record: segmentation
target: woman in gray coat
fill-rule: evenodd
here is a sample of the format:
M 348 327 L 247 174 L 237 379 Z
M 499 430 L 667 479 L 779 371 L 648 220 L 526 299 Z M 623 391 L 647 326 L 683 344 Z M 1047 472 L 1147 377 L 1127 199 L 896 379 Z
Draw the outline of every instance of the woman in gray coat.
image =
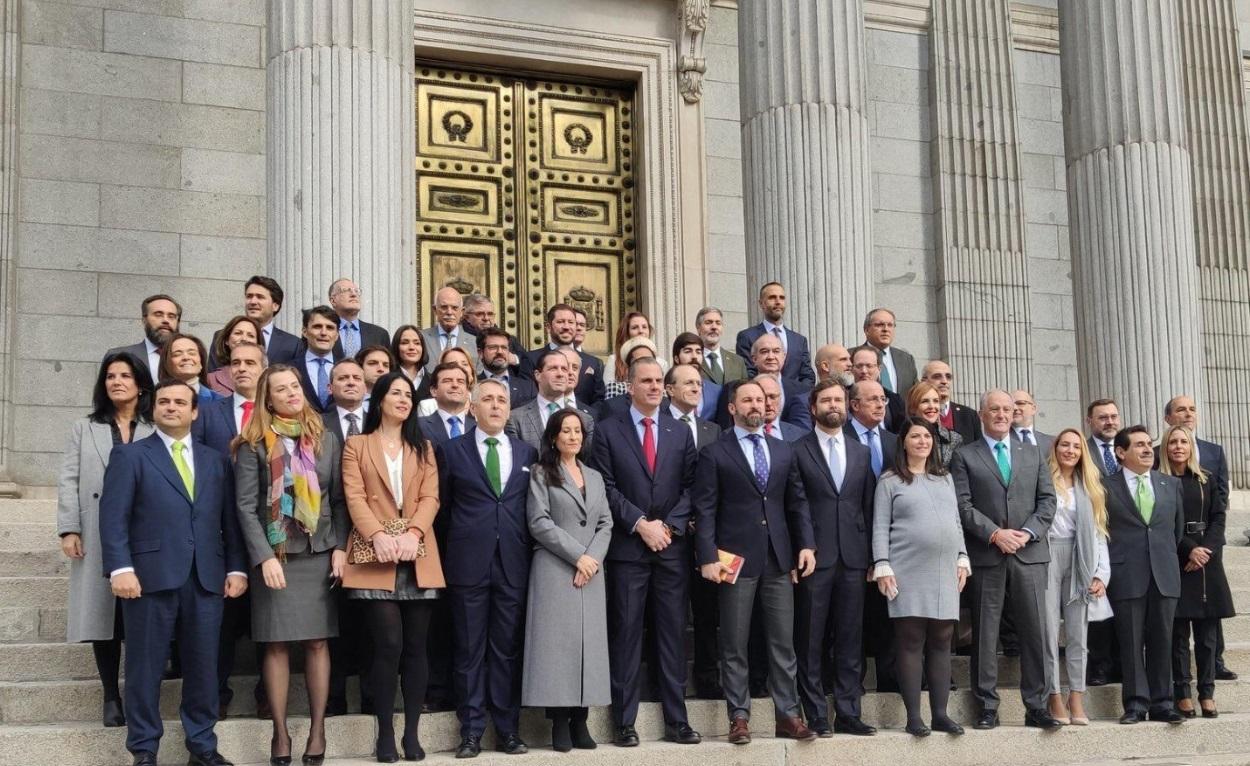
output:
M 93 392 L 93 410 L 88 416 L 73 423 L 58 483 L 57 529 L 63 553 L 71 560 L 69 590 L 67 642 L 91 641 L 96 664 L 103 687 L 103 725 L 115 728 L 126 724 L 118 684 L 122 634 L 121 611 L 117 609 L 108 579 L 104 577 L 98 523 L 99 501 L 105 472 L 112 448 L 152 434 L 150 420 L 153 386 L 147 364 L 125 351 L 107 355 L 101 365 Z
M 953 480 L 942 466 L 929 422 L 913 416 L 902 425 L 893 467 L 881 475 L 875 494 L 873 532 L 874 579 L 889 602 L 889 615 L 894 620 L 897 675 L 907 713 L 906 731 L 916 736 L 928 736 L 930 730 L 921 719 L 919 711 L 922 675 L 927 664 L 933 729 L 959 736 L 964 730 L 947 715 L 953 631 L 959 617 L 959 594 L 972 570 L 966 553 Z
M 291 762 L 291 741 L 286 725 L 289 684 L 289 642 L 301 641 L 305 653 L 304 669 L 309 699 L 310 729 L 303 762 L 314 766 L 322 762 L 326 750 L 324 720 L 329 691 L 330 665 L 328 638 L 338 636 L 337 603 L 331 591 L 344 569 L 350 527 L 341 471 L 342 445 L 337 435 L 323 428 L 321 417 L 307 404 L 297 371 L 287 365 L 272 365 L 260 376 L 256 393 L 257 407 L 234 443 L 236 500 L 240 524 L 251 564 L 252 638 L 266 644 L 262 673 L 273 716 L 271 764 L 282 766 Z
M 531 471 L 527 521 L 536 545 L 530 571 L 523 667 L 522 705 L 547 708 L 552 722 L 552 741 L 554 750 L 593 749 L 596 745 L 586 726 L 589 706 L 610 704 L 610 687 L 605 584 L 600 570 L 610 542 L 612 520 L 602 476 L 578 460 L 584 443 L 581 417 L 572 409 L 564 409 L 550 416 L 543 436 L 540 460 Z

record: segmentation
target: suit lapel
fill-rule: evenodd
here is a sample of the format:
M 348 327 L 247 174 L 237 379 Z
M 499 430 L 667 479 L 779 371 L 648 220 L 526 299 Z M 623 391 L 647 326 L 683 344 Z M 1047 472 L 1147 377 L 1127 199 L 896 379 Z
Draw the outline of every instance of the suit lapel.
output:
M 986 466 L 991 472 L 998 482 L 1005 488 L 1009 485 L 1004 481 L 996 459 L 993 455 L 988 444 L 982 439 L 978 439 L 977 444 L 976 451 L 981 457 Z
M 1112 485 L 1112 491 L 1119 495 L 1127 510 L 1130 518 L 1136 523 L 1145 525 L 1132 495 L 1128 489 L 1125 477 L 1121 474 L 1117 474 L 1110 478 L 1110 482 Z
M 109 456 L 113 447 L 111 428 L 109 425 L 88 421 L 91 438 L 94 445 L 101 459 L 102 464 L 107 464 Z M 132 429 L 136 428 L 137 422 L 132 421 Z M 132 432 L 132 441 L 134 441 L 134 435 Z
M 820 471 L 828 483 L 832 491 L 836 494 L 840 494 L 839 490 L 833 478 L 827 461 L 825 458 L 819 442 L 819 436 L 802 439 L 803 446 L 812 458 L 820 467 Z
M 391 499 L 394 504 L 394 491 L 391 486 L 386 457 L 381 444 L 381 437 L 375 432 L 366 436 L 366 453 L 373 464 L 376 474 L 381 477 L 382 483 Z
M 173 460 L 162 439 L 154 434 L 147 442 L 148 456 L 151 461 L 164 477 L 179 493 L 191 505 L 193 501 L 188 494 L 182 479 L 175 466 Z
M 191 448 L 192 460 L 195 467 L 193 475 L 194 498 L 192 498 L 192 506 L 195 507 L 195 500 L 202 497 L 205 485 L 208 481 L 206 474 L 209 470 L 210 462 L 205 448 L 193 442 Z
M 757 493 L 762 494 L 754 477 L 754 472 L 742 451 L 741 445 L 736 433 L 730 430 L 730 437 L 727 441 L 727 448 L 730 454 L 731 460 L 736 462 L 749 478 L 749 484 Z M 770 471 L 770 482 L 771 480 L 771 469 Z
M 645 474 L 651 477 L 652 473 L 647 464 L 636 428 L 631 415 L 627 413 L 625 417 L 618 421 L 626 430 L 623 436 L 625 440 L 630 446 L 631 450 Z M 658 459 L 658 444 L 657 446 L 657 461 Z
M 584 516 L 586 511 L 585 500 L 582 496 L 582 493 L 575 483 L 573 478 L 565 466 L 561 465 L 560 469 L 563 479 L 561 488 L 565 490 L 575 501 Z M 583 482 L 587 479 L 583 471 Z

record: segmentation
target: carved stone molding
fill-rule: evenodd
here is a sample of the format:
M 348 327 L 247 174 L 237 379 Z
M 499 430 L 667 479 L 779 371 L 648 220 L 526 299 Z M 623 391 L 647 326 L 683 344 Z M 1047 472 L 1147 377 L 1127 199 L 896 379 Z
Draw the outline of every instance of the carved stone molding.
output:
M 679 92 L 686 103 L 695 104 L 701 100 L 703 76 L 706 72 L 706 60 L 704 54 L 704 38 L 710 16 L 711 0 L 678 0 L 678 12 L 681 23 L 681 38 L 679 42 L 678 75 Z

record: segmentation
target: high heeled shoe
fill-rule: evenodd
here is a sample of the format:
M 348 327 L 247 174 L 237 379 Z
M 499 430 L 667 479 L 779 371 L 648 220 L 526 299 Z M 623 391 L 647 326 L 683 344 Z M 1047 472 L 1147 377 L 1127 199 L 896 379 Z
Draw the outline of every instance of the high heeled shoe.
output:
M 292 757 L 290 754 L 291 743 L 289 733 L 286 738 L 288 753 L 285 755 L 273 755 L 278 741 L 277 738 L 271 738 L 271 756 L 269 760 L 270 766 L 289 766 L 292 762 Z
M 401 744 L 405 761 L 421 761 L 425 759 L 426 753 L 422 747 L 416 733 L 415 732 L 410 735 L 405 733 L 401 739 Z
M 1203 718 L 1212 719 L 1217 718 L 1219 715 L 1218 709 L 1213 704 L 1211 708 L 1203 707 L 1201 709 L 1201 714 Z
M 396 763 L 400 759 L 397 751 L 393 734 L 386 734 L 380 735 L 376 741 L 375 750 L 376 761 L 379 763 Z

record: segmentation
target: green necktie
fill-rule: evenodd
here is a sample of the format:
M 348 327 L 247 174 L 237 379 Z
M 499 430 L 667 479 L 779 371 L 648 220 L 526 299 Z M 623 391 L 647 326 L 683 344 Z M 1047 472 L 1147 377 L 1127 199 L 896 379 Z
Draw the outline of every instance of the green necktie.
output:
M 502 486 L 500 460 L 497 448 L 499 441 L 493 437 L 488 437 L 484 441 L 487 446 L 487 453 L 485 461 L 485 465 L 487 476 L 496 495 L 499 496 L 502 494 Z
M 1002 442 L 997 442 L 995 446 L 996 457 L 999 470 L 1005 484 L 1009 484 L 1011 476 L 1011 466 L 1006 452 L 1007 446 Z
M 716 352 L 709 352 L 707 359 L 712 379 L 718 384 L 723 384 L 724 380 L 724 372 L 719 359 L 719 354 Z
M 890 374 L 889 369 L 884 363 L 884 357 L 882 357 L 882 362 L 880 366 L 879 382 L 887 391 L 895 392 L 895 387 Z
M 186 446 L 183 442 L 175 441 L 172 446 L 173 452 L 173 459 L 176 469 L 182 480 L 188 495 L 191 499 L 194 499 L 194 481 L 190 467 L 187 462 L 184 453 Z
M 1153 496 L 1147 491 L 1146 484 L 1147 478 L 1139 476 L 1137 479 L 1137 483 L 1135 495 L 1135 502 L 1141 516 L 1145 523 L 1149 525 L 1152 517 L 1154 502 Z
M 549 402 L 547 405 L 547 409 L 549 414 L 554 413 L 560 409 L 560 405 L 555 402 Z

